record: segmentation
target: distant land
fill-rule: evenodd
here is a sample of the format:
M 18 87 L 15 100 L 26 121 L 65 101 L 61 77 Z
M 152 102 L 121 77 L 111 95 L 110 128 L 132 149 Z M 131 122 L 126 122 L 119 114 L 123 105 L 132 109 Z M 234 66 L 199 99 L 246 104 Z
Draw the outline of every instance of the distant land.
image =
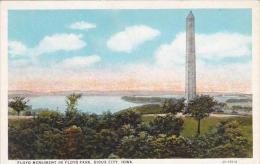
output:
M 83 91 L 77 90 L 65 91 L 45 92 L 36 92 L 25 90 L 9 90 L 8 93 L 8 95 L 12 97 L 15 96 L 24 96 L 28 97 L 43 96 L 49 96 L 54 95 L 65 96 L 74 93 L 80 93 L 84 96 L 130 96 L 150 96 L 169 95 L 184 95 L 184 92 L 178 91 L 120 91 L 122 90 L 116 91 Z M 253 94 L 237 93 L 232 93 L 214 92 L 202 92 L 196 94 L 207 94 L 213 96 L 240 96 L 251 97 L 252 95 Z

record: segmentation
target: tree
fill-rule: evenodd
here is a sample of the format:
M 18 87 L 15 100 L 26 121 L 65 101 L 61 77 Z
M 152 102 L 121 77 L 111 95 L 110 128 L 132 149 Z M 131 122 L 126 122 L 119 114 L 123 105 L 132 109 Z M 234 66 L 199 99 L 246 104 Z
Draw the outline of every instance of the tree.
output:
M 71 94 L 67 96 L 66 96 L 67 112 L 71 112 L 73 113 L 77 111 L 78 100 L 82 97 L 82 94 L 79 94 L 73 93 Z
M 178 137 L 174 135 L 169 136 L 163 135 L 159 135 L 159 136 L 155 138 L 152 142 L 153 147 L 155 154 L 153 155 L 157 158 L 189 158 L 193 157 L 192 146 L 189 138 L 187 138 L 180 136 Z
M 154 152 L 153 154 L 154 149 L 152 147 L 152 142 L 155 138 L 148 133 L 144 131 L 143 131 L 141 132 L 140 132 L 136 135 L 134 135 L 124 136 L 117 147 L 117 149 L 116 153 L 119 157 L 124 158 L 154 158 Z
M 182 118 L 175 117 L 173 114 L 168 114 L 164 116 L 158 116 L 151 122 L 150 123 L 151 129 L 151 133 L 156 135 L 160 134 L 173 135 L 179 136 L 181 131 L 183 128 L 183 126 L 184 122 Z
M 232 114 L 237 114 L 241 109 L 242 111 L 242 106 L 236 105 L 235 105 L 231 107 L 232 109 Z
M 120 112 L 115 114 L 115 119 L 117 123 L 116 122 L 116 127 L 120 127 L 126 124 L 129 124 L 133 126 L 134 127 L 138 127 L 136 126 L 142 122 L 141 118 L 141 114 L 138 113 L 130 110 L 128 110 L 126 111 Z
M 17 112 L 18 117 L 19 116 L 21 111 L 24 111 L 27 107 L 28 109 L 28 105 L 27 105 L 29 101 L 26 97 L 23 97 L 18 96 L 14 97 L 9 101 L 8 106 Z
M 209 116 L 209 114 L 213 112 L 214 111 L 214 107 L 217 103 L 218 102 L 214 101 L 213 97 L 211 97 L 207 95 L 200 95 L 202 96 L 197 96 L 193 99 L 188 102 L 188 106 L 189 112 L 193 118 L 195 118 L 198 122 L 197 134 L 199 135 L 200 133 L 200 124 L 202 119 Z
M 252 143 L 250 143 L 249 138 L 246 137 L 243 133 L 243 128 L 241 128 L 241 124 L 238 120 L 237 118 L 233 120 L 228 119 L 228 120 L 221 121 L 217 126 L 217 127 L 208 132 L 208 133 L 192 138 L 191 142 L 194 156 L 198 158 L 237 158 L 252 157 Z
M 164 112 L 165 110 L 167 113 L 171 113 L 175 115 L 176 114 L 183 111 L 185 106 L 185 100 L 186 99 L 182 98 L 177 100 L 175 99 L 166 99 L 163 105 Z

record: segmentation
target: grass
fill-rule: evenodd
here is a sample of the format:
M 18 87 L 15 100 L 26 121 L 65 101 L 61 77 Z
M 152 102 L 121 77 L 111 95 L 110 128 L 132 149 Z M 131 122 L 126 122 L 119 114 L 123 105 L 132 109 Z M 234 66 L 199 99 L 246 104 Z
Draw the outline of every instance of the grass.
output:
M 142 121 L 145 121 L 143 122 L 148 123 L 154 120 L 155 116 L 149 115 L 150 116 L 144 115 L 142 115 Z
M 135 107 L 133 110 L 133 111 L 137 112 L 141 114 L 156 114 L 165 113 L 163 109 L 161 108 L 159 104 L 146 104 L 148 105 L 143 105 L 139 107 Z
M 198 122 L 192 118 L 188 117 L 187 116 L 184 120 L 184 128 L 181 134 L 182 136 L 189 137 L 196 135 L 197 131 L 197 128 Z M 205 134 L 206 133 L 213 128 L 217 126 L 218 123 L 222 120 L 227 119 L 225 118 L 209 117 L 202 120 L 201 121 L 201 134 Z
M 133 111 L 137 113 L 144 114 L 158 114 L 165 113 L 163 109 L 162 108 L 159 104 L 144 104 L 146 105 L 142 105 L 134 107 L 119 111 L 118 113 L 123 112 L 129 110 Z
M 237 120 L 240 124 L 241 125 L 240 127 L 244 136 L 245 136 L 251 143 L 253 139 L 252 136 L 252 117 L 240 117 L 232 118 L 228 117 L 224 118 L 214 117 L 210 117 L 203 119 L 201 122 L 201 134 L 204 134 L 208 132 L 213 128 L 215 128 L 220 121 L 223 121 L 228 119 L 231 120 Z M 184 127 L 181 133 L 182 136 L 189 137 L 196 135 L 197 131 L 197 121 L 190 117 L 185 117 L 184 120 Z M 155 117 L 155 116 L 148 115 L 150 116 L 144 116 L 143 114 L 142 119 L 144 122 L 148 122 L 152 121 Z

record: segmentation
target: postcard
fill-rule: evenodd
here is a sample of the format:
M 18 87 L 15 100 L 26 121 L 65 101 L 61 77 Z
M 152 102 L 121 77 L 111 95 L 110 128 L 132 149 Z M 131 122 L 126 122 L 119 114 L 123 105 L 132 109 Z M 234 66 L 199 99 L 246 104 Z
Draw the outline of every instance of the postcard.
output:
M 259 164 L 259 123 L 259 90 L 260 81 L 259 52 L 259 17 L 260 3 L 255 1 L 247 2 L 211 2 L 187 1 L 181 2 L 163 1 L 24 1 L 6 1 L 1 3 L 1 110 L 1 163 L 9 164 L 128 164 L 151 163 L 184 163 Z

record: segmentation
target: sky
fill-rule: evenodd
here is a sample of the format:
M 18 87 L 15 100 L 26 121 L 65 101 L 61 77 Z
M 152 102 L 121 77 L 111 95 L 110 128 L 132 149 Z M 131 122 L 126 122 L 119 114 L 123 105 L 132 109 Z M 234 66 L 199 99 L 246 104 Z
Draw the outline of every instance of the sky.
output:
M 9 70 L 9 90 L 25 90 L 39 92 L 66 91 L 70 90 L 115 91 L 123 90 L 132 91 L 136 90 L 161 91 L 185 91 L 185 69 L 186 17 L 190 10 L 186 9 L 126 9 L 122 10 L 116 9 L 89 9 L 87 10 L 11 10 L 8 14 L 8 48 Z M 195 19 L 195 28 L 197 83 L 197 92 L 228 92 L 251 93 L 251 64 L 252 60 L 251 25 L 251 9 L 192 9 Z

